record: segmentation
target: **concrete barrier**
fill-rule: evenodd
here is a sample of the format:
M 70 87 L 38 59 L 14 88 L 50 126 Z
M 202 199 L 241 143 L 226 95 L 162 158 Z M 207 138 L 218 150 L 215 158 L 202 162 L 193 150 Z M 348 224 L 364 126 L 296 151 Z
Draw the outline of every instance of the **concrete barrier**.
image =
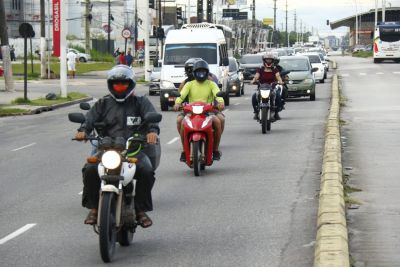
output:
M 338 78 L 336 74 L 333 77 L 331 106 L 327 121 L 325 135 L 325 141 L 321 180 L 317 226 L 317 233 L 314 260 L 314 267 L 346 267 L 350 266 L 348 246 L 348 238 L 346 220 L 344 196 L 342 178 L 341 147 L 340 129 L 339 127 L 340 111 Z M 332 61 L 333 68 L 336 69 L 336 62 Z

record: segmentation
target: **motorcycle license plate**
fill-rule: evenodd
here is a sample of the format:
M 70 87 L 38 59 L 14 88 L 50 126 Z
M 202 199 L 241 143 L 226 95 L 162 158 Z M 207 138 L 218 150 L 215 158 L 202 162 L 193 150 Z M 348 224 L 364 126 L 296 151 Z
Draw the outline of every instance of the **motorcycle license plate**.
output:
M 168 101 L 174 102 L 176 99 L 176 97 L 170 97 L 169 96 Z

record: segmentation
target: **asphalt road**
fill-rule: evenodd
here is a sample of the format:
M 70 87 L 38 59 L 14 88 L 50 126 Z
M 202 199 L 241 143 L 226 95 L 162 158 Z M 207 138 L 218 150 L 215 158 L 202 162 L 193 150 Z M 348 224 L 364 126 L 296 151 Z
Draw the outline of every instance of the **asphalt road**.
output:
M 347 57 L 337 57 L 343 93 L 347 99 L 346 104 L 342 111 L 342 117 L 346 123 L 343 127 L 344 154 L 343 163 L 350 177 L 350 185 L 363 191 L 351 194 L 352 198 L 362 203 L 358 209 L 352 209 L 348 211 L 350 245 L 351 255 L 357 266 L 400 266 L 400 256 L 399 252 L 400 244 L 400 211 L 400 185 L 399 174 L 400 170 L 398 160 L 400 156 L 400 142 L 399 138 L 400 126 L 399 122 L 400 114 L 400 71 L 399 64 L 388 62 L 380 64 L 373 64 L 371 59 L 359 59 Z
M 270 134 L 262 135 L 259 124 L 252 120 L 250 97 L 254 87 L 247 85 L 245 95 L 239 98 L 231 98 L 231 105 L 226 112 L 226 129 L 221 142 L 222 159 L 206 170 L 202 177 L 194 177 L 192 170 L 178 160 L 181 151 L 179 142 L 169 143 L 178 135 L 175 128 L 176 112 L 164 112 L 161 126 L 162 162 L 157 171 L 157 179 L 153 192 L 155 210 L 150 213 L 155 225 L 148 229 L 138 229 L 132 246 L 127 248 L 117 247 L 114 266 L 311 266 L 313 261 L 319 183 L 322 160 L 323 138 L 325 119 L 328 112 L 330 96 L 330 76 L 326 83 L 317 85 L 316 102 L 311 102 L 305 99 L 290 101 L 282 115 L 282 121 L 274 123 Z M 79 111 L 77 105 L 33 116 L 0 118 L 0 168 L 2 173 L 0 179 L 0 261 L 2 266 L 96 266 L 102 263 L 99 253 L 98 238 L 91 228 L 82 223 L 88 212 L 80 206 L 82 188 L 80 169 L 89 151 L 89 145 L 70 141 L 78 126 L 67 121 L 67 113 Z M 105 93 L 104 81 L 97 80 L 93 85 L 81 86 L 80 90 L 98 97 Z M 4 237 L 24 226 L 26 231 L 4 243 Z M 159 109 L 158 96 L 149 97 Z M 147 89 L 143 86 L 138 86 L 138 94 L 143 94 Z

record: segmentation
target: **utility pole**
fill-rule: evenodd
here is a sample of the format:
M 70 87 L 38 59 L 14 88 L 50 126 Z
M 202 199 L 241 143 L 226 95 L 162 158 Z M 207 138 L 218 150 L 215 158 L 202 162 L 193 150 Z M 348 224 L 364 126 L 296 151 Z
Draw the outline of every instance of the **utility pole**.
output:
M 378 13 L 378 0 L 375 0 L 375 29 L 377 27 Z
M 138 40 L 138 7 L 137 0 L 135 0 L 135 28 L 134 32 L 135 31 L 134 35 L 135 53 L 135 57 L 137 56 Z
M 40 62 L 41 60 L 40 74 L 41 78 L 45 78 L 46 76 L 46 57 L 45 55 L 46 45 L 45 18 L 45 0 L 40 0 L 40 48 Z
M 277 0 L 274 0 L 274 33 L 276 30 L 276 23 L 277 25 L 276 20 L 276 9 L 277 11 L 276 4 Z
M 90 24 L 91 20 L 90 7 L 90 0 L 85 0 L 85 53 L 90 54 Z
M 299 39 L 302 45 L 303 42 L 302 37 L 303 39 L 302 34 L 302 29 L 303 31 L 302 24 L 302 20 L 300 20 L 300 34 L 299 32 L 300 39 Z
M 111 53 L 110 35 L 111 27 L 111 2 L 112 1 L 108 0 L 108 33 L 107 38 L 108 42 L 107 43 L 107 47 L 108 53 Z
M 149 26 L 150 22 L 149 17 L 149 1 L 144 1 L 145 3 L 144 9 L 145 13 L 144 19 L 143 24 L 144 22 L 144 32 L 145 52 L 145 66 L 144 70 L 145 76 L 145 81 L 149 81 L 149 72 L 146 71 L 149 69 L 150 63 L 149 43 Z
M 386 9 L 386 0 L 382 0 L 382 22 L 385 22 L 385 15 L 386 11 L 385 13 Z
M 256 33 L 256 27 L 255 10 L 255 0 L 253 0 L 252 9 L 252 49 L 254 49 L 256 45 L 255 35 Z
M 163 0 L 158 0 L 158 4 L 159 20 L 159 30 L 161 30 L 157 33 L 160 33 L 162 28 L 163 23 L 162 22 L 162 12 L 161 7 L 162 9 L 161 1 Z M 160 48 L 161 54 L 160 58 L 158 59 L 162 59 L 163 57 L 163 39 L 160 39 L 160 37 L 158 37 L 161 42 Z
M 60 79 L 61 97 L 67 97 L 67 61 L 66 57 L 67 43 L 66 37 L 68 30 L 67 15 L 68 17 L 68 4 L 64 1 L 60 1 L 60 14 L 61 18 L 60 29 Z
M 289 46 L 289 40 L 288 25 L 288 5 L 287 0 L 286 1 L 286 44 L 288 48 Z
M 8 37 L 6 19 L 5 14 L 4 1 L 0 0 L 0 25 L 4 25 L 0 27 L 0 29 L 1 49 L 3 60 L 4 73 L 5 83 L 5 90 L 8 91 L 14 91 L 14 83 L 12 75 L 12 68 L 10 54 L 10 49 L 8 41 Z

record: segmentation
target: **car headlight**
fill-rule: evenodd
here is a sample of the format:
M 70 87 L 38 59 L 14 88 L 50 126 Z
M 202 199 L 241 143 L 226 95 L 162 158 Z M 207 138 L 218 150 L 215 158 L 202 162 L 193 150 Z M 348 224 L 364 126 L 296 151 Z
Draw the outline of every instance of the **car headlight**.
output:
M 163 80 L 162 82 L 161 80 L 160 87 L 163 89 L 175 89 L 175 85 L 172 82 Z
M 313 79 L 309 78 L 308 78 L 304 80 L 303 83 L 308 84 L 312 84 L 313 83 Z
M 121 163 L 121 158 L 120 154 L 115 151 L 111 150 L 106 152 L 102 155 L 101 161 L 105 168 L 113 170 L 119 167 Z

